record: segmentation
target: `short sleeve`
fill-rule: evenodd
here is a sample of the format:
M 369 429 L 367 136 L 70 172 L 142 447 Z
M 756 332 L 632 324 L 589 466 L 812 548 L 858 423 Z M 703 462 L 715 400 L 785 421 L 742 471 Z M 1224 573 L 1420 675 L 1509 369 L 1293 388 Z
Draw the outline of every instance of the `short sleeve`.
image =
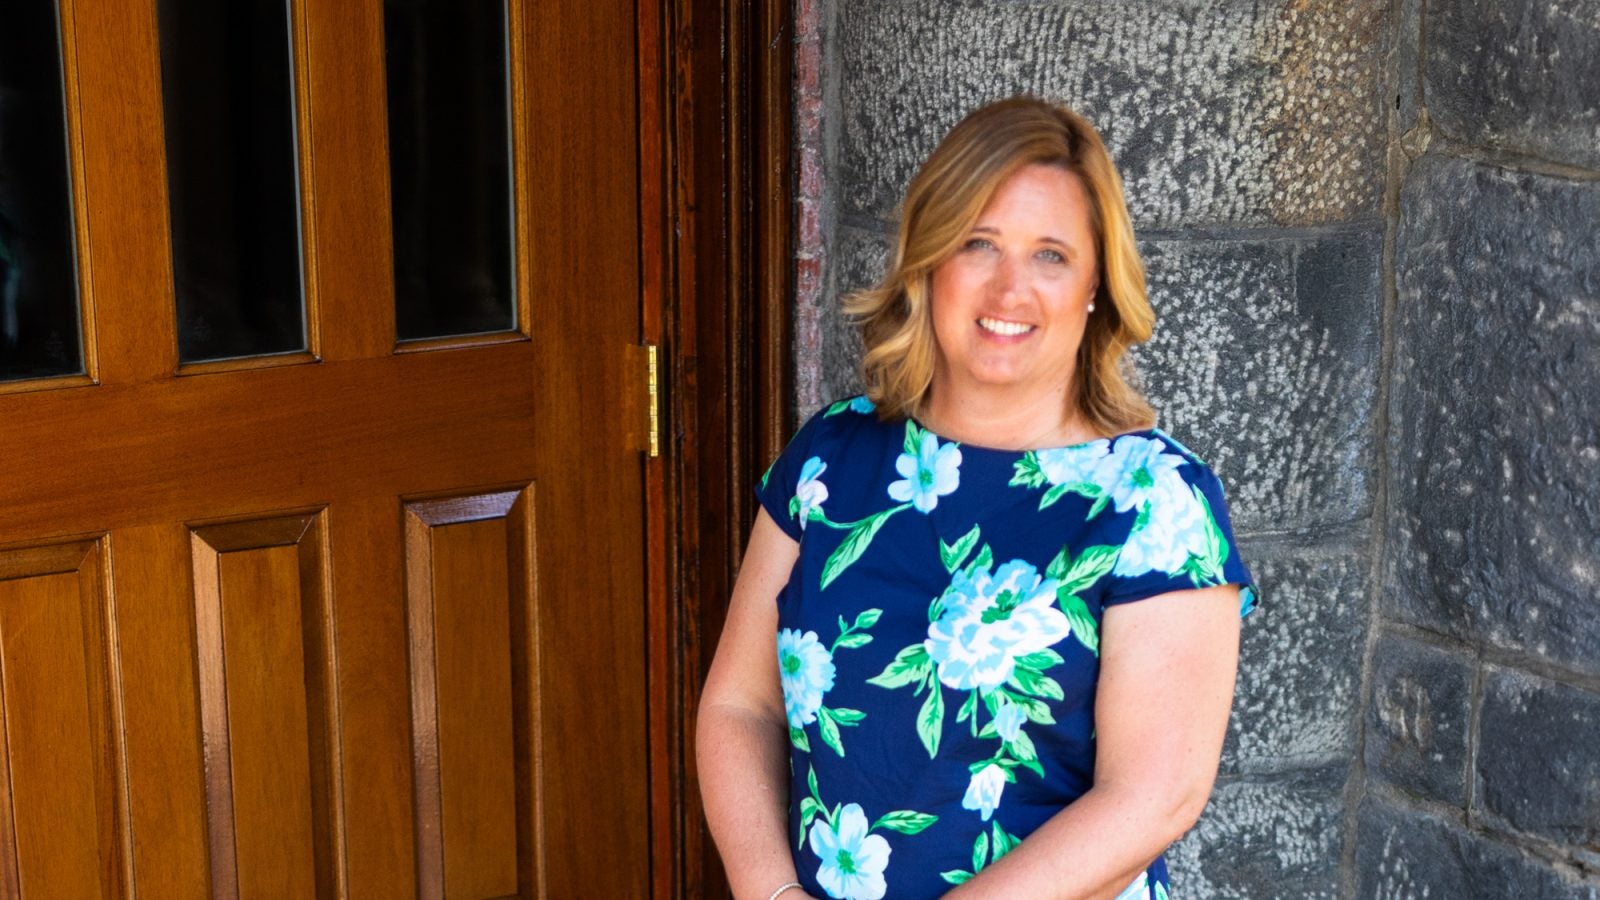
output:
M 1251 571 L 1239 552 L 1222 483 L 1206 465 L 1191 458 L 1184 464 L 1163 472 L 1147 490 L 1143 505 L 1139 506 L 1133 527 L 1107 579 L 1103 603 L 1108 606 L 1140 600 L 1174 591 L 1227 584 L 1240 586 L 1240 617 L 1250 614 L 1259 601 L 1259 591 Z
M 820 504 L 821 499 L 813 495 L 825 489 L 818 478 L 824 465 L 812 452 L 826 414 L 820 413 L 808 420 L 771 465 L 756 486 L 757 498 L 774 522 L 797 543 L 803 534 L 805 518 L 812 505 Z M 812 503 L 801 502 L 809 499 Z

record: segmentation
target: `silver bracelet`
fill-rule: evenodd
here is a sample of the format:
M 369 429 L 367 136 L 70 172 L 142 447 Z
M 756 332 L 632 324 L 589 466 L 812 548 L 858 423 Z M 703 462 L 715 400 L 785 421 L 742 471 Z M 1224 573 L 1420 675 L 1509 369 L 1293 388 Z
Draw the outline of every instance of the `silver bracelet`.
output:
M 791 881 L 780 886 L 770 894 L 767 900 L 775 900 L 783 893 L 791 889 L 803 887 L 798 881 Z

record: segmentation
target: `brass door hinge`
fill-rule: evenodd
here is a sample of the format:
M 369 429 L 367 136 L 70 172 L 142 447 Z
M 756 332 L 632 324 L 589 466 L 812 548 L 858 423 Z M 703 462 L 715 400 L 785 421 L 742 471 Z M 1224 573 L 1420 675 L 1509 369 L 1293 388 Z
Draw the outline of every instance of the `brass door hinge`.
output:
M 657 345 L 647 343 L 647 401 L 648 423 L 648 457 L 655 458 L 660 457 L 660 393 L 659 354 Z

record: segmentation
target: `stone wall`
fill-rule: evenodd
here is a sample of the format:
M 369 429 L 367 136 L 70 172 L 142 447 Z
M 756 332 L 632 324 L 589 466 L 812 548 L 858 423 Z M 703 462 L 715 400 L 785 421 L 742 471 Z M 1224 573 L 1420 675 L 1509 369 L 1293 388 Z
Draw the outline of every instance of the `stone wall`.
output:
M 856 389 L 857 339 L 838 313 L 838 298 L 881 274 L 898 197 L 917 163 L 970 107 L 1020 91 L 1066 100 L 1097 122 L 1123 172 L 1160 323 L 1137 360 L 1164 427 L 1211 462 L 1228 486 L 1240 547 L 1261 581 L 1266 605 L 1247 621 L 1237 700 L 1217 789 L 1201 824 L 1171 852 L 1177 897 L 1600 897 L 1600 118 L 1600 0 L 1417 0 L 1036 0 L 800 0 L 796 8 L 800 221 L 796 377 L 802 414 Z

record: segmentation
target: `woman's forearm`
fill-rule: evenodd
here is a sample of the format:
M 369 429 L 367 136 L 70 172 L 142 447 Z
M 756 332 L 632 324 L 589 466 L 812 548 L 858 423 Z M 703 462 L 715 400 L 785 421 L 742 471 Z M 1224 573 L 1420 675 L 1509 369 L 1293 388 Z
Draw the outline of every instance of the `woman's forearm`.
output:
M 762 900 L 776 888 L 795 879 L 795 870 L 787 841 L 788 769 L 785 730 L 767 717 L 737 706 L 711 705 L 700 709 L 696 740 L 699 779 L 707 820 L 725 867 L 735 897 Z
M 1096 787 L 1047 821 L 1002 858 L 948 895 L 954 898 L 1025 897 L 1064 900 L 1112 900 L 1173 842 L 1192 826 L 1199 811 L 1191 801 L 1171 802 L 1132 785 L 1127 788 Z

